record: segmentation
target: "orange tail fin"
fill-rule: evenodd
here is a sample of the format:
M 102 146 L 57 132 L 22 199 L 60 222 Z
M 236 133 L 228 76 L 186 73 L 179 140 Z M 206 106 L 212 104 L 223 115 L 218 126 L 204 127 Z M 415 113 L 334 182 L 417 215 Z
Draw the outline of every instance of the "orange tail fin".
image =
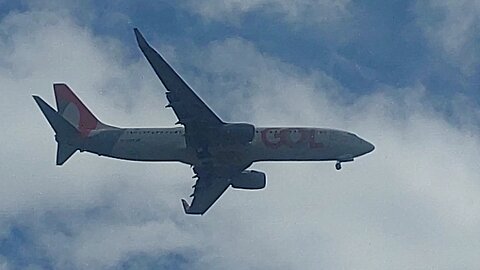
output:
M 65 83 L 56 83 L 53 85 L 58 113 L 77 129 L 83 137 L 87 137 L 91 131 L 102 128 L 106 126 L 98 120 Z

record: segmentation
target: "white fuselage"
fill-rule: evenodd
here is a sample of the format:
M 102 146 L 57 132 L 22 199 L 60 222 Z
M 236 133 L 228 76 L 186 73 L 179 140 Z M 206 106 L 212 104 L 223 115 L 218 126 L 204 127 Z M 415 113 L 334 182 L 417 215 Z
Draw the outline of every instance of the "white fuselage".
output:
M 223 162 L 227 161 L 238 164 L 250 164 L 257 161 L 323 161 L 328 160 L 349 161 L 374 149 L 372 145 L 353 134 L 343 131 L 331 129 L 317 128 L 267 127 L 269 128 L 256 128 L 254 138 L 250 143 L 243 145 L 215 145 L 209 146 L 208 150 L 213 158 Z M 198 164 L 199 160 L 195 149 L 187 148 L 183 127 L 174 127 L 172 128 L 130 128 L 114 130 L 99 130 L 90 135 L 91 144 L 84 150 L 102 155 L 121 159 L 143 161 L 177 161 L 189 164 Z

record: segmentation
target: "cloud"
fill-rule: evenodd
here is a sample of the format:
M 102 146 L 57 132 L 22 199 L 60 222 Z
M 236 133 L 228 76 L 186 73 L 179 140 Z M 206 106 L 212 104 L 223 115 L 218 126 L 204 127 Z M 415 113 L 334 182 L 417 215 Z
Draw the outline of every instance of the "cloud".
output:
M 314 24 L 341 20 L 349 16 L 348 6 L 350 2 L 349 0 L 304 1 L 299 1 L 251 0 L 246 1 L 236 0 L 221 1 L 217 0 L 211 0 L 207 1 L 186 1 L 186 5 L 192 12 L 197 13 L 203 17 L 210 20 L 215 20 L 236 23 L 242 17 L 249 13 L 259 12 L 278 16 L 289 22 L 313 23 Z
M 56 268 L 81 268 L 87 264 L 95 268 L 111 266 L 120 261 L 129 249 L 118 249 L 127 242 L 135 245 L 128 237 L 141 239 L 139 235 L 149 231 L 148 226 L 158 228 L 168 226 L 169 221 L 147 224 L 166 216 L 181 216 L 181 211 L 170 212 L 162 201 L 180 187 L 178 179 L 189 179 L 191 174 L 188 170 L 177 170 L 181 165 L 166 166 L 163 170 L 161 165 L 143 164 L 143 173 L 131 175 L 127 168 L 136 164 L 95 158 L 91 155 L 75 155 L 65 167 L 54 168 L 55 143 L 50 128 L 31 98 L 32 94 L 40 95 L 53 105 L 52 82 L 66 81 L 99 117 L 106 122 L 123 126 L 136 125 L 170 125 L 175 118 L 164 110 L 160 92 L 156 96 L 151 90 L 158 91 L 159 83 L 142 59 L 141 66 L 124 58 L 125 49 L 114 40 L 96 37 L 88 30 L 77 25 L 70 20 L 68 14 L 38 10 L 10 14 L 1 21 L 0 30 L 3 34 L 0 46 L 8 53 L 2 54 L 0 79 L 3 98 L 0 102 L 2 115 L 6 120 L 3 127 L 6 131 L 0 137 L 7 143 L 0 153 L 2 177 L 1 201 L 3 217 L 1 222 L 5 238 L 17 243 L 19 235 L 12 234 L 12 228 L 19 226 L 33 235 L 23 245 L 36 247 L 32 250 L 25 247 L 27 252 L 40 250 L 44 259 Z M 160 250 L 163 244 L 168 245 L 163 234 L 160 239 L 147 234 L 144 239 L 158 240 L 155 246 L 142 242 L 144 249 L 136 247 L 136 251 Z M 4 259 L 14 267 L 25 266 L 14 253 Z M 171 198 L 171 209 L 180 210 L 179 197 L 184 195 L 182 191 Z M 134 198 L 140 198 L 153 191 L 154 201 Z M 158 198 L 157 190 L 164 190 L 165 194 Z M 4 250 L 9 249 L 8 242 L 3 241 Z M 110 244 L 119 248 L 108 249 Z M 150 117 L 152 112 L 157 113 L 154 118 Z M 173 232 L 167 229 L 169 235 L 174 236 Z M 163 181 L 170 183 L 162 186 Z M 175 238 L 176 244 L 181 243 Z
M 257 196 L 231 192 L 214 211 L 231 210 L 247 226 L 253 222 L 256 231 L 247 233 L 235 244 L 238 248 L 232 251 L 231 257 L 247 256 L 222 266 L 233 267 L 241 260 L 253 262 L 266 268 L 279 268 L 286 265 L 292 268 L 366 268 L 370 269 L 399 268 L 457 267 L 459 257 L 463 268 L 475 267 L 475 252 L 480 248 L 474 239 L 478 231 L 480 202 L 477 198 L 480 192 L 477 182 L 479 169 L 475 158 L 479 153 L 479 139 L 471 125 L 463 126 L 448 122 L 435 109 L 423 85 L 416 83 L 409 87 L 401 89 L 383 86 L 349 104 L 348 93 L 322 72 L 307 72 L 257 51 L 253 44 L 241 39 L 227 39 L 221 42 L 212 43 L 197 63 L 204 63 L 205 78 L 217 78 L 209 81 L 214 91 L 222 92 L 228 84 L 235 86 L 227 96 L 222 96 L 222 103 L 234 100 L 231 109 L 238 118 L 251 117 L 255 123 L 274 125 L 324 125 L 353 131 L 375 143 L 377 149 L 373 154 L 346 165 L 346 169 L 340 173 L 334 172 L 332 164 L 257 164 L 256 168 L 268 172 L 269 188 Z M 267 264 L 256 256 L 260 252 L 272 257 Z M 226 250 L 229 241 L 218 250 Z M 251 252 L 240 253 L 244 249 Z
M 219 115 L 234 121 L 251 121 L 261 125 L 290 125 L 327 126 L 352 131 L 374 143 L 377 148 L 373 153 L 345 166 L 341 172 L 334 171 L 333 163 L 261 163 L 253 166 L 268 173 L 268 188 L 262 191 L 248 192 L 229 190 L 204 217 L 184 216 L 178 199 L 191 193 L 189 167 L 176 164 L 146 164 L 107 159 L 88 154 L 77 154 L 62 167 L 54 167 L 55 145 L 51 130 L 30 97 L 36 93 L 53 104 L 51 84 L 56 81 L 66 81 L 95 113 L 106 123 L 124 126 L 150 126 L 169 125 L 175 122 L 172 112 L 164 109 L 165 99 L 154 73 L 140 54 L 134 59 L 126 59 L 127 46 L 111 38 L 97 36 L 88 28 L 79 26 L 67 10 L 62 13 L 36 9 L 23 12 L 11 13 L 0 22 L 0 46 L 5 53 L 0 56 L 0 82 L 4 98 L 0 100 L 0 113 L 6 120 L 0 138 L 4 143 L 0 157 L 0 169 L 2 173 L 0 233 L 0 267 L 8 268 L 94 269 L 139 267 L 152 268 L 168 265 L 204 269 L 296 268 L 309 269 L 328 268 L 363 269 L 446 268 L 475 268 L 477 264 L 480 202 L 478 179 L 479 136 L 468 120 L 456 125 L 447 121 L 436 111 L 424 86 L 417 82 L 400 89 L 386 85 L 379 86 L 369 94 L 353 99 L 350 92 L 321 70 L 305 70 L 258 50 L 254 43 L 237 37 L 222 39 L 203 46 L 194 46 L 186 50 L 172 50 L 172 44 L 151 44 L 156 47 L 169 48 L 167 58 L 192 79 L 188 81 Z M 14 248 L 25 251 L 23 255 L 6 252 Z M 468 119 L 462 108 L 456 114 Z
M 460 1 L 427 1 L 416 4 L 417 20 L 418 24 L 422 28 L 427 39 L 432 47 L 441 51 L 444 58 L 468 75 L 473 75 L 478 68 L 479 60 L 479 54 L 478 41 L 480 37 L 477 30 L 479 25 L 480 5 L 478 1 L 472 0 L 464 0 Z

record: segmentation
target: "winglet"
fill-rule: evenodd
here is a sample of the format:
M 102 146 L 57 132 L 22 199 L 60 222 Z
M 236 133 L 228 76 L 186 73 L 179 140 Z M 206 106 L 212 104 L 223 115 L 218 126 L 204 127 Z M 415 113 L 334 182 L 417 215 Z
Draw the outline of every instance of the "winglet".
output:
M 151 49 L 152 49 L 145 39 L 141 33 L 138 29 L 139 28 L 134 28 L 134 32 L 136 37 L 137 42 L 139 46 L 142 50 L 143 52 L 146 48 Z
M 190 214 L 189 211 L 190 206 L 189 205 L 186 200 L 182 199 L 181 200 L 185 214 Z

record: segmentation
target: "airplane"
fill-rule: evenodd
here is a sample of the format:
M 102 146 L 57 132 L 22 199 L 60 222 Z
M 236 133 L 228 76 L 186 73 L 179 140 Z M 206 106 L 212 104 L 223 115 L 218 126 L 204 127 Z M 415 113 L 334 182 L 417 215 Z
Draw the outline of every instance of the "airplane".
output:
M 248 123 L 229 123 L 222 121 L 162 57 L 159 53 L 148 44 L 139 30 L 135 27 L 134 32 L 139 47 L 166 89 L 167 107 L 172 109 L 178 119 L 177 127 L 163 128 L 122 128 L 104 124 L 87 108 L 65 83 L 53 83 L 56 102 L 56 110 L 35 94 L 34 99 L 54 131 L 57 145 L 56 165 L 63 165 L 76 151 L 93 153 L 102 156 L 126 160 L 158 162 L 173 161 L 190 165 L 194 173 L 193 198 L 190 204 L 184 199 L 181 200 L 185 214 L 202 215 L 212 206 L 229 187 L 236 189 L 258 190 L 266 187 L 266 173 L 254 170 L 247 170 L 254 162 L 269 161 L 336 161 L 335 168 L 340 171 L 342 162 L 349 162 L 374 150 L 374 145 L 352 133 L 336 129 L 297 127 L 257 127 Z

